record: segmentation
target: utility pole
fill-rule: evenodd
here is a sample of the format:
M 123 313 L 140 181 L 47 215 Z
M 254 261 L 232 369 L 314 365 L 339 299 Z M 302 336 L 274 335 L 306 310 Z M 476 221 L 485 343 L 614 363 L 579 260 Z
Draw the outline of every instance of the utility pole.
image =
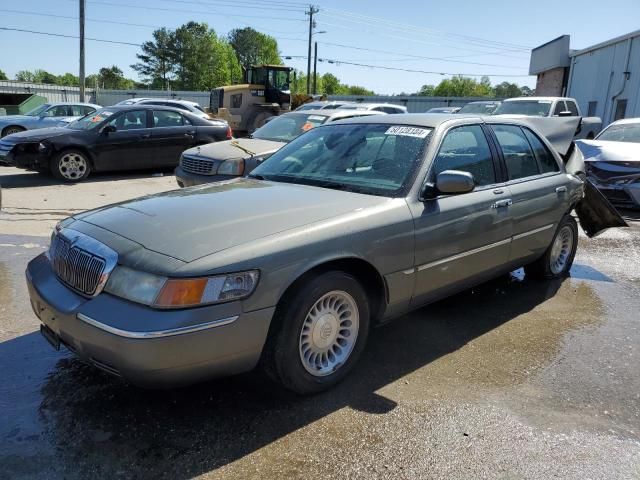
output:
M 85 0 L 79 0 L 79 10 L 80 46 L 79 69 L 79 98 L 80 102 L 85 102 Z
M 318 58 L 317 53 L 317 42 L 314 42 L 314 57 L 313 78 L 313 95 L 317 94 L 317 62 Z
M 307 80 L 306 93 L 309 94 L 310 92 L 311 60 L 311 53 L 313 29 L 315 26 L 313 19 L 313 14 L 320 12 L 317 8 L 310 4 L 309 11 L 305 13 L 309 16 L 309 24 L 308 47 L 308 55 L 307 76 Z

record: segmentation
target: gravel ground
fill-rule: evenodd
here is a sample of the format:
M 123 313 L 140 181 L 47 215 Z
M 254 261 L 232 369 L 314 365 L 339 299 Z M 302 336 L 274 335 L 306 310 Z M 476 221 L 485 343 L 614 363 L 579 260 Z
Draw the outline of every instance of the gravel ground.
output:
M 373 331 L 364 357 L 351 376 L 333 391 L 303 399 L 275 388 L 257 372 L 172 391 L 142 391 L 78 362 L 68 353 L 53 351 L 37 332 L 39 323 L 29 307 L 23 273 L 27 262 L 47 247 L 49 231 L 58 220 L 76 211 L 176 187 L 173 176 L 154 177 L 149 174 L 96 176 L 80 185 L 60 185 L 48 178 L 7 168 L 0 170 L 4 206 L 0 219 L 0 479 L 172 478 L 264 479 L 269 478 L 388 478 L 621 479 L 640 478 L 640 245 L 640 223 L 632 221 L 632 228 L 610 231 L 595 239 L 582 238 L 570 279 L 544 283 L 529 280 L 519 271 L 413 313 Z

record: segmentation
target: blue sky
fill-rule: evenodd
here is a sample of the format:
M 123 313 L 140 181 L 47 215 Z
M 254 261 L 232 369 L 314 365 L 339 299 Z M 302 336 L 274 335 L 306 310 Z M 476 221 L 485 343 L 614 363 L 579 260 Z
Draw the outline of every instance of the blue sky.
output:
M 313 3 L 320 8 L 316 31 L 327 31 L 314 37 L 319 43 L 319 58 L 435 73 L 404 72 L 336 63 L 319 62 L 318 73 L 332 72 L 345 83 L 362 85 L 380 93 L 414 92 L 426 83 L 437 84 L 443 77 L 439 73 L 490 74 L 493 84 L 506 80 L 533 86 L 536 80 L 528 75 L 529 49 L 563 34 L 571 34 L 571 48 L 582 48 L 640 28 L 640 0 L 536 0 L 531 2 L 494 0 L 421 1 L 401 0 L 317 0 Z M 292 0 L 272 1 L 244 0 L 87 0 L 86 36 L 138 44 L 149 39 L 154 28 L 163 26 L 174 28 L 190 20 L 206 22 L 221 36 L 234 28 L 250 26 L 276 37 L 283 55 L 306 56 L 308 19 L 304 14 L 306 4 Z M 11 78 L 18 70 L 42 68 L 53 73 L 77 72 L 78 43 L 76 39 L 44 36 L 28 33 L 0 30 L 0 42 L 5 53 L 0 61 L 0 68 Z M 0 26 L 70 35 L 78 35 L 78 22 L 71 17 L 78 18 L 78 0 L 23 0 L 16 2 L 2 1 Z M 86 41 L 87 74 L 93 73 L 103 66 L 118 65 L 130 78 L 138 78 L 130 66 L 135 60 L 138 47 Z M 306 71 L 306 59 L 294 58 L 285 63 Z M 136 25 L 123 25 L 109 22 L 122 22 Z

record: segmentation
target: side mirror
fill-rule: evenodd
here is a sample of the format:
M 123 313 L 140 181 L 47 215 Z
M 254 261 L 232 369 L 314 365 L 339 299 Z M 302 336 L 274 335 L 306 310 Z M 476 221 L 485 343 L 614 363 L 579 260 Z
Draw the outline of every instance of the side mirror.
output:
M 562 111 L 557 115 L 560 117 L 568 117 L 573 116 L 572 112 L 570 111 Z
M 475 187 L 475 182 L 472 174 L 467 172 L 452 170 L 447 170 L 437 174 L 435 187 L 440 193 L 451 194 L 459 194 L 471 192 Z
M 101 132 L 102 134 L 106 134 L 113 133 L 117 131 L 117 128 L 113 125 L 106 125 L 106 126 L 102 128 Z

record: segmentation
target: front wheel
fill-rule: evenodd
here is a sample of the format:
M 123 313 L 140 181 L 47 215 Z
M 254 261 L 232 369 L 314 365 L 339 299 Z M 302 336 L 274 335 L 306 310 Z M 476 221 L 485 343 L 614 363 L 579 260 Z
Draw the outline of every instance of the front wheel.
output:
M 265 368 L 271 377 L 286 388 L 301 394 L 315 393 L 328 389 L 343 379 L 353 367 L 363 351 L 369 331 L 369 309 L 367 295 L 360 283 L 352 276 L 344 272 L 332 271 L 311 277 L 292 294 L 285 298 L 277 310 L 274 326 L 278 329 L 271 334 L 265 349 Z
M 51 171 L 55 178 L 68 182 L 77 182 L 86 178 L 90 172 L 90 162 L 85 153 L 79 150 L 66 150 L 56 155 L 52 160 L 50 166 Z
M 568 275 L 572 265 L 577 250 L 578 232 L 576 221 L 572 216 L 566 215 L 561 221 L 551 244 L 541 258 L 530 264 L 525 267 L 526 273 L 537 278 L 548 279 L 560 278 Z
M 2 137 L 25 131 L 25 129 L 21 127 L 17 126 L 10 126 L 3 129 L 1 137 Z

